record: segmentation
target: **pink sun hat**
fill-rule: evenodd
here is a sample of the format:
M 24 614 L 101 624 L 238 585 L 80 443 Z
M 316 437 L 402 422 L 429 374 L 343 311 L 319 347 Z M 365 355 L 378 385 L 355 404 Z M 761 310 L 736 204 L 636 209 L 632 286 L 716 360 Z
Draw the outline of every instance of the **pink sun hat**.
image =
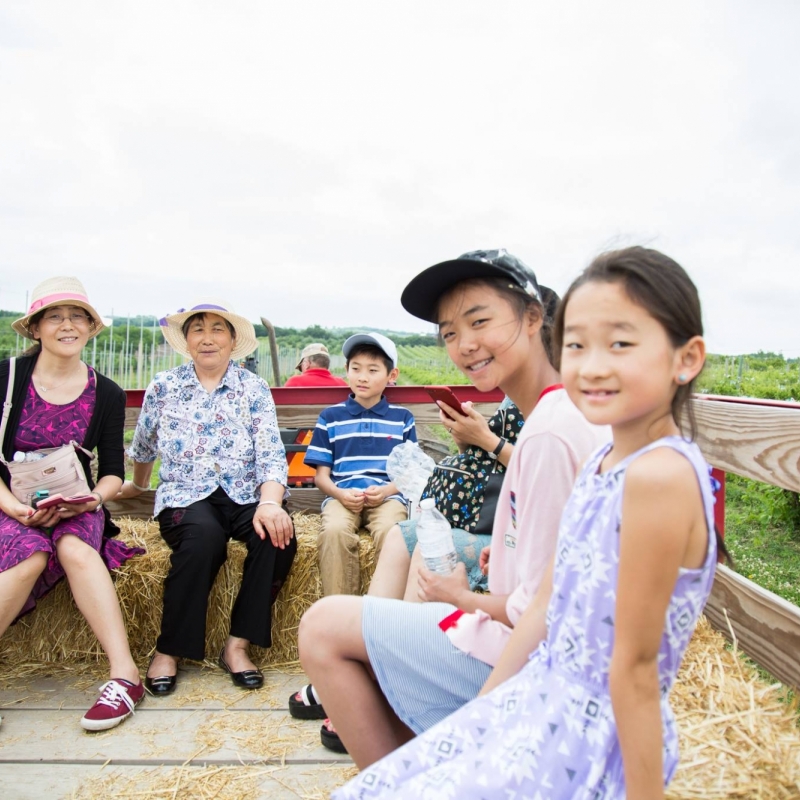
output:
M 11 328 L 24 337 L 30 339 L 34 338 L 29 328 L 31 317 L 49 307 L 59 305 L 67 305 L 81 307 L 88 312 L 94 324 L 90 328 L 89 338 L 96 336 L 105 326 L 100 315 L 90 303 L 84 286 L 77 278 L 73 277 L 60 276 L 47 279 L 36 286 L 32 292 L 32 301 L 27 314 L 12 323 Z

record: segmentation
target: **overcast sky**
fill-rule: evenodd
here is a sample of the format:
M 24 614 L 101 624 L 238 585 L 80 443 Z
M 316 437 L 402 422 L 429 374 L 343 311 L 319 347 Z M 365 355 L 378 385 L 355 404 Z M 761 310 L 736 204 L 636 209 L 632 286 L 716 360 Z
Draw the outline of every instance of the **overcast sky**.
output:
M 684 265 L 700 288 L 710 349 L 718 354 L 773 350 L 800 356 L 800 2 L 646 2 L 479 2 L 251 2 L 46 2 L 5 0 L 0 7 L 0 308 L 23 309 L 26 291 L 46 276 L 74 273 L 84 281 L 101 314 L 164 314 L 203 296 L 218 294 L 254 320 L 263 314 L 279 326 L 377 326 L 400 330 L 431 330 L 403 311 L 398 298 L 406 282 L 424 267 L 470 249 L 506 247 L 533 267 L 542 282 L 562 291 L 599 250 L 643 243 L 661 249 Z

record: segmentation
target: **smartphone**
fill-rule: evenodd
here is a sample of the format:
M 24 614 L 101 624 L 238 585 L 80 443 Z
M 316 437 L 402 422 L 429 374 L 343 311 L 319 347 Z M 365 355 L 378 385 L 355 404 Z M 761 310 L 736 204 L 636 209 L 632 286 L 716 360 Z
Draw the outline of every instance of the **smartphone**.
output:
M 59 505 L 76 505 L 98 500 L 94 495 L 87 495 L 64 498 L 62 494 L 54 494 L 35 502 L 35 506 L 36 510 L 40 510 L 50 508 Z
M 463 416 L 467 416 L 461 408 L 461 403 L 451 389 L 446 386 L 425 386 L 424 388 L 434 401 L 439 401 L 451 408 L 459 414 Z

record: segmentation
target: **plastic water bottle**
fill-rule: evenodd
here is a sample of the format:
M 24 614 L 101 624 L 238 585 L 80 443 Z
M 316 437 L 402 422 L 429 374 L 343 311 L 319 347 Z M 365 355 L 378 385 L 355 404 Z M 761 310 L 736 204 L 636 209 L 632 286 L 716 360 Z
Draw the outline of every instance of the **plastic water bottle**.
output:
M 420 502 L 420 513 L 416 529 L 418 541 L 426 568 L 436 573 L 443 574 L 449 574 L 455 569 L 457 558 L 450 525 L 446 519 L 435 507 L 435 499 L 427 498 Z
M 37 461 L 44 458 L 46 454 L 36 451 L 23 452 L 21 451 L 16 451 L 13 455 L 13 461 L 17 463 Z

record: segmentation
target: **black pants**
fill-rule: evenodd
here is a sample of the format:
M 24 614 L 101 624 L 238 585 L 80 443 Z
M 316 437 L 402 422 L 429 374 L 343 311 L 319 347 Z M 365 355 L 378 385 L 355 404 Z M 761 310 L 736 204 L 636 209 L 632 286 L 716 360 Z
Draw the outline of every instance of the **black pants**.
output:
M 288 575 L 296 552 L 296 538 L 283 550 L 274 547 L 268 535 L 263 541 L 255 532 L 252 522 L 257 504 L 238 505 L 219 487 L 213 494 L 184 508 L 166 508 L 158 516 L 161 535 L 172 550 L 170 571 L 165 580 L 161 632 L 157 642 L 157 651 L 173 656 L 201 660 L 205 657 L 205 635 L 208 598 L 217 574 L 227 557 L 227 541 L 232 538 L 245 543 L 248 553 L 244 563 L 241 586 L 232 611 L 230 635 L 243 638 L 259 646 L 268 647 L 271 643 L 271 609 L 273 601 Z

